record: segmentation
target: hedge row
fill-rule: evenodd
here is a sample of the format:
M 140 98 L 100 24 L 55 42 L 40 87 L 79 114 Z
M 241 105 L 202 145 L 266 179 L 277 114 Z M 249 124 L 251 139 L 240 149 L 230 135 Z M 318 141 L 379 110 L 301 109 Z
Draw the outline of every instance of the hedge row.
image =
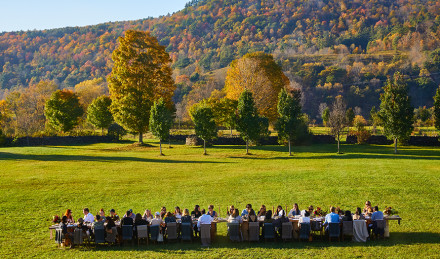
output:
M 414 146 L 440 146 L 439 138 L 437 137 L 421 136 L 410 136 L 410 137 L 406 144 Z M 384 145 L 389 145 L 393 143 L 393 141 L 386 138 L 385 136 L 381 135 L 373 135 L 366 141 L 368 145 L 369 144 Z M 356 144 L 357 142 L 357 138 L 355 135 L 351 135 L 347 137 L 346 143 L 349 144 Z
M 33 146 L 54 145 L 75 145 L 101 143 L 108 143 L 116 141 L 113 137 L 109 136 L 54 136 L 52 137 L 32 137 L 10 138 L 6 138 L 4 145 L 7 146 Z

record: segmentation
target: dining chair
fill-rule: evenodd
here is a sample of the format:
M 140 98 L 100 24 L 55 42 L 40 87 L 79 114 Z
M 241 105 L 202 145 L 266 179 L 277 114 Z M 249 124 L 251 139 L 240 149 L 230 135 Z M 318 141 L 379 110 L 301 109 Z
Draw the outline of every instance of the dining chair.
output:
M 241 241 L 240 234 L 240 224 L 238 223 L 229 223 L 227 224 L 228 228 L 228 232 L 229 238 L 232 242 L 239 242 Z
M 137 235 L 138 247 L 141 239 L 146 239 L 147 244 L 148 246 L 148 225 L 139 225 L 137 226 L 136 227 L 137 231 Z

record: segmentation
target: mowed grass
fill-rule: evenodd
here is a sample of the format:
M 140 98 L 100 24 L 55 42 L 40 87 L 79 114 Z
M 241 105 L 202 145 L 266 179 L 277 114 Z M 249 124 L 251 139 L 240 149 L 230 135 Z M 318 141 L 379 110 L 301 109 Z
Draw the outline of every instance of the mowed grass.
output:
M 0 257 L 15 255 L 19 257 L 79 257 L 83 258 L 100 257 L 110 258 L 121 257 L 242 257 L 246 256 L 261 257 L 414 257 L 419 256 L 440 257 L 440 210 L 440 148 L 402 147 L 399 155 L 394 155 L 391 146 L 372 146 L 344 145 L 340 148 L 345 154 L 336 155 L 336 145 L 321 145 L 294 147 L 294 157 L 288 157 L 286 147 L 275 146 L 251 147 L 252 155 L 244 156 L 244 147 L 219 146 L 208 149 L 209 156 L 202 156 L 203 148 L 173 144 L 173 148 L 164 147 L 165 156 L 158 156 L 157 141 L 149 140 L 153 147 L 133 147 L 128 143 L 63 146 L 0 148 Z M 327 210 L 330 205 L 352 210 L 363 205 L 366 200 L 371 200 L 374 205 L 395 207 L 403 219 L 400 226 L 395 221 L 390 224 L 391 237 L 386 240 L 374 241 L 363 244 L 349 242 L 333 243 L 317 241 L 310 243 L 287 242 L 283 243 L 251 243 L 231 244 L 226 238 L 226 224 L 218 224 L 219 239 L 209 248 L 202 248 L 198 242 L 143 246 L 131 245 L 120 247 L 101 247 L 86 249 L 58 249 L 53 240 L 49 240 L 49 228 L 53 214 L 61 215 L 67 208 L 73 209 L 75 220 L 82 215 L 82 207 L 89 207 L 94 215 L 102 207 L 107 213 L 112 207 L 122 216 L 128 208 L 141 213 L 147 208 L 158 211 L 162 205 L 170 209 L 176 206 L 192 209 L 196 203 L 206 208 L 213 203 L 223 217 L 228 205 L 233 204 L 242 210 L 248 202 L 258 209 L 262 203 L 269 207 L 279 205 L 291 207 L 296 201 L 302 209 L 309 205 L 320 206 Z

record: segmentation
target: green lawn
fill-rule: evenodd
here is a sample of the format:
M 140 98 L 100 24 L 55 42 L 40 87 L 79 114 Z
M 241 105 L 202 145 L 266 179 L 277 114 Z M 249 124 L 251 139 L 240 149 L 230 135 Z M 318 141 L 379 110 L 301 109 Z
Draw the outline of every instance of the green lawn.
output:
M 157 141 L 150 140 L 154 147 L 142 148 L 128 147 L 129 143 L 49 147 L 0 148 L 0 256 L 36 257 L 143 257 L 184 256 L 241 257 L 250 255 L 256 257 L 355 257 L 412 257 L 421 256 L 440 257 L 440 218 L 438 210 L 440 203 L 440 148 L 400 147 L 400 155 L 393 155 L 392 147 L 344 145 L 340 148 L 345 154 L 336 155 L 336 145 L 322 145 L 294 147 L 294 157 L 288 157 L 284 146 L 252 147 L 250 156 L 244 155 L 244 147 L 216 147 L 208 149 L 209 155 L 203 157 L 201 148 L 176 145 L 171 149 L 165 148 L 163 157 L 158 156 Z M 364 204 L 366 199 L 383 209 L 385 205 L 396 208 L 403 220 L 400 226 L 395 221 L 390 225 L 391 237 L 387 240 L 369 242 L 365 244 L 347 242 L 333 243 L 315 241 L 311 243 L 282 243 L 232 244 L 226 240 L 226 224 L 219 224 L 219 240 L 209 248 L 201 248 L 199 243 L 140 246 L 129 246 L 110 248 L 102 247 L 85 249 L 58 249 L 53 240 L 49 240 L 48 227 L 53 214 L 61 214 L 68 208 L 72 209 L 75 219 L 81 216 L 82 208 L 89 207 L 94 214 L 102 207 L 107 212 L 113 207 L 120 214 L 131 207 L 135 212 L 143 212 L 147 207 L 157 212 L 162 205 L 171 208 L 177 205 L 183 208 L 193 208 L 196 203 L 204 208 L 213 203 L 223 216 L 228 205 L 233 204 L 243 209 L 247 202 L 258 208 L 263 203 L 270 207 L 280 204 L 284 206 L 297 202 L 302 209 L 311 204 L 327 208 L 332 205 L 352 210 Z

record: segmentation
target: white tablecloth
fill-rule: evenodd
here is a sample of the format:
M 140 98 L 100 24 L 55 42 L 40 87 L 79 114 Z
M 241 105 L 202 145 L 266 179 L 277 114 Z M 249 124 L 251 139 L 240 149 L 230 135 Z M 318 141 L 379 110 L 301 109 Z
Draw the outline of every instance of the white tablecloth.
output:
M 357 242 L 366 242 L 369 236 L 366 224 L 367 223 L 363 220 L 354 220 L 353 223 L 353 227 L 354 241 Z

